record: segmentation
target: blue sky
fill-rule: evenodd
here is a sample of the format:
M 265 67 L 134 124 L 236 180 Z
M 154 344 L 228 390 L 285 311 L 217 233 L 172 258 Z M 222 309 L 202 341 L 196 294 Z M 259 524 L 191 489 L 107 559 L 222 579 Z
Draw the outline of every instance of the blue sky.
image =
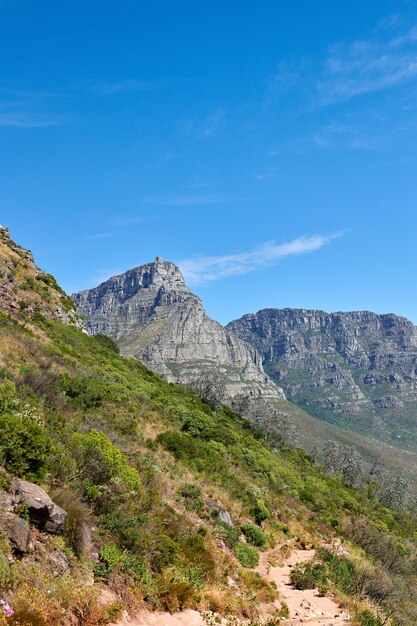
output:
M 109 276 L 161 256 L 180 264 L 193 290 L 203 298 L 209 314 L 223 322 L 264 307 L 298 307 L 337 310 L 367 309 L 405 315 L 417 322 L 416 257 L 417 225 L 417 3 L 413 0 L 352 0 L 348 2 L 297 0 L 194 0 L 50 1 L 0 0 L 0 223 L 8 225 L 15 240 L 33 250 L 39 265 L 55 275 L 68 292 L 94 286 Z

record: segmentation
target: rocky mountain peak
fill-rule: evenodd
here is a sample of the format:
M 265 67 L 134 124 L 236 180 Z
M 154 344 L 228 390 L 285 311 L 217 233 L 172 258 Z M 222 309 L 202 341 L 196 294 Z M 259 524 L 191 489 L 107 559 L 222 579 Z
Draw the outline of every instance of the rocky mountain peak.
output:
M 200 299 L 189 290 L 178 267 L 172 263 L 156 257 L 155 261 L 132 269 L 120 275 L 111 278 L 95 288 L 74 294 L 73 298 L 78 310 L 85 318 L 90 334 L 104 333 L 114 338 L 124 354 L 140 358 L 152 368 L 172 382 L 190 383 L 197 377 L 210 371 L 221 372 L 225 379 L 229 397 L 241 393 L 252 396 L 283 397 L 283 393 L 267 376 L 263 370 L 260 356 L 256 350 L 227 331 L 218 323 L 207 316 Z

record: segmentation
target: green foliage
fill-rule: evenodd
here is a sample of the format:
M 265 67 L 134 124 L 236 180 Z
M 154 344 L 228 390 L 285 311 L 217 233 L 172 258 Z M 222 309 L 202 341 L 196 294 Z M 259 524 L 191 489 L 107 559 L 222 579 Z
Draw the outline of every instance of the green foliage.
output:
M 258 550 L 254 547 L 244 543 L 239 543 L 235 546 L 234 551 L 235 555 L 239 561 L 244 567 L 249 568 L 253 568 L 257 566 L 259 562 L 259 554 Z
M 216 421 L 210 416 L 202 412 L 196 412 L 186 419 L 186 420 L 181 429 L 194 437 L 200 437 L 207 440 L 213 438 L 216 432 Z
M 203 513 L 204 504 L 201 498 L 201 489 L 198 485 L 194 484 L 185 484 L 180 488 L 179 492 L 182 497 L 185 498 L 185 505 L 187 509 L 194 511 L 199 514 Z
M 32 421 L 29 417 L 3 414 L 0 418 L 0 458 L 8 471 L 20 477 L 36 481 L 42 480 L 46 476 L 49 456 L 52 450 L 52 443 L 45 429 Z
M 89 479 L 95 483 L 103 484 L 107 483 L 113 478 L 118 478 L 122 481 L 126 488 L 138 491 L 141 487 L 141 482 L 138 472 L 128 462 L 125 455 L 115 446 L 110 441 L 104 433 L 93 430 L 86 434 L 78 433 L 72 436 L 71 444 L 79 469 L 80 477 Z
M 318 556 L 323 562 L 327 566 L 327 570 L 329 577 L 339 590 L 348 595 L 352 596 L 357 594 L 360 590 L 359 586 L 361 577 L 360 574 L 352 561 L 345 557 L 334 553 L 325 549 L 320 549 L 317 553 Z
M 267 538 L 265 534 L 262 529 L 257 526 L 253 524 L 246 524 L 241 527 L 241 529 L 247 540 L 252 544 L 258 547 L 262 547 L 266 544 Z
M 362 626 L 383 626 L 384 622 L 383 622 L 376 617 L 368 610 L 363 610 L 365 611 L 360 611 L 355 614 L 355 621 L 359 623 Z
M 116 342 L 109 336 L 102 333 L 97 333 L 99 334 L 94 335 L 94 339 L 100 344 L 111 352 L 118 354 L 120 353 L 120 349 Z
M 264 521 L 270 518 L 271 516 L 270 512 L 269 511 L 265 505 L 263 501 L 258 501 L 254 508 L 252 510 L 252 514 L 257 524 L 259 525 Z
M 103 383 L 95 377 L 71 377 L 66 375 L 61 378 L 60 387 L 67 397 L 71 399 L 74 406 L 81 409 L 88 409 L 94 407 L 99 407 L 102 403 L 104 398 L 108 397 L 108 391 Z
M 291 573 L 291 584 L 297 589 L 302 590 L 318 588 L 320 591 L 325 592 L 328 588 L 328 584 L 326 574 L 326 569 L 324 565 L 319 563 L 308 563 L 305 565 L 296 565 Z
M 0 414 L 7 413 L 11 411 L 15 407 L 17 398 L 17 393 L 15 384 L 11 381 L 7 379 L 0 379 Z
M 201 496 L 201 487 L 198 485 L 193 483 L 188 485 L 188 483 L 183 485 L 180 489 L 179 493 L 185 498 L 197 498 Z

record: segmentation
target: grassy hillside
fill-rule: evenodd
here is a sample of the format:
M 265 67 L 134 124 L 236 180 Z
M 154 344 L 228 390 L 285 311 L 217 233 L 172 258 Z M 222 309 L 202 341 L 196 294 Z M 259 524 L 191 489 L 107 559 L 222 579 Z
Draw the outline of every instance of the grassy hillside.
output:
M 68 515 L 63 535 L 51 535 L 32 527 L 30 550 L 23 554 L 13 551 L 5 527 L 0 525 L 0 598 L 15 611 L 9 616 L 0 608 L 0 624 L 43 626 L 83 624 L 93 626 L 111 622 L 122 608 L 134 612 L 140 605 L 172 611 L 188 607 L 257 621 L 260 602 L 275 599 L 276 589 L 252 571 L 262 549 L 275 547 L 278 559 L 290 546 L 312 545 L 319 549 L 317 563 L 296 573 L 298 585 L 309 584 L 309 578 L 324 591 L 333 590 L 353 614 L 356 625 L 377 626 L 388 623 L 404 626 L 417 623 L 417 603 L 415 598 L 417 521 L 405 512 L 386 509 L 367 493 L 347 488 L 338 477 L 330 477 L 301 450 L 282 449 L 275 453 L 265 444 L 262 434 L 226 406 L 214 413 L 192 390 L 169 384 L 135 360 L 120 357 L 113 342 L 104 336 L 89 337 L 75 326 L 48 319 L 35 305 L 31 311 L 0 313 L 0 431 L 1 489 L 6 493 L 14 475 L 43 485 Z M 328 547 L 338 538 L 343 540 L 347 552 L 337 554 Z M 229 512 L 234 527 L 225 522 L 224 510 Z M 56 561 L 65 557 L 66 567 L 56 567 Z M 23 507 L 15 512 L 27 519 Z M 281 623 L 278 614 L 271 625 Z

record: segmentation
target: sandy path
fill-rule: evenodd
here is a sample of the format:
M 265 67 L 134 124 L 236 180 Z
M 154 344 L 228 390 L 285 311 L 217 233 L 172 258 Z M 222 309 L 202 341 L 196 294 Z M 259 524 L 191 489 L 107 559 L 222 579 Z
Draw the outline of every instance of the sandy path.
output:
M 130 618 L 126 616 L 116 623 L 115 626 L 206 626 L 201 614 L 193 610 L 185 610 L 172 615 L 164 612 L 160 612 L 142 611 L 139 615 Z
M 281 607 L 280 600 L 288 605 L 289 617 L 281 622 L 287 626 L 299 626 L 307 624 L 314 626 L 350 626 L 349 616 L 343 612 L 332 598 L 319 596 L 317 590 L 296 590 L 291 585 L 290 578 L 292 567 L 297 563 L 304 563 L 313 560 L 315 555 L 315 550 L 294 550 L 286 560 L 283 566 L 271 566 L 268 561 L 269 552 L 261 553 L 259 566 L 255 570 L 266 579 L 275 582 L 280 599 L 272 604 L 264 604 L 260 606 L 260 613 L 265 618 Z M 172 615 L 164 612 L 153 612 L 144 610 L 138 615 L 130 618 L 126 613 L 114 626 L 206 626 L 201 614 L 193 610 L 185 610 Z
M 295 626 L 303 624 L 310 624 L 330 626 L 346 626 L 350 623 L 348 615 L 341 610 L 334 600 L 328 597 L 321 597 L 316 589 L 308 590 L 297 590 L 292 587 L 290 582 L 291 570 L 296 563 L 305 563 L 314 559 L 315 550 L 294 550 L 286 560 L 284 566 L 274 567 L 268 563 L 268 552 L 262 553 L 260 559 L 260 564 L 255 570 L 269 581 L 275 582 L 281 601 L 287 604 L 289 611 L 289 618 L 281 622 L 289 626 Z M 260 610 L 265 615 L 269 613 L 272 607 L 264 604 Z M 278 609 L 281 603 L 277 601 L 275 605 Z

